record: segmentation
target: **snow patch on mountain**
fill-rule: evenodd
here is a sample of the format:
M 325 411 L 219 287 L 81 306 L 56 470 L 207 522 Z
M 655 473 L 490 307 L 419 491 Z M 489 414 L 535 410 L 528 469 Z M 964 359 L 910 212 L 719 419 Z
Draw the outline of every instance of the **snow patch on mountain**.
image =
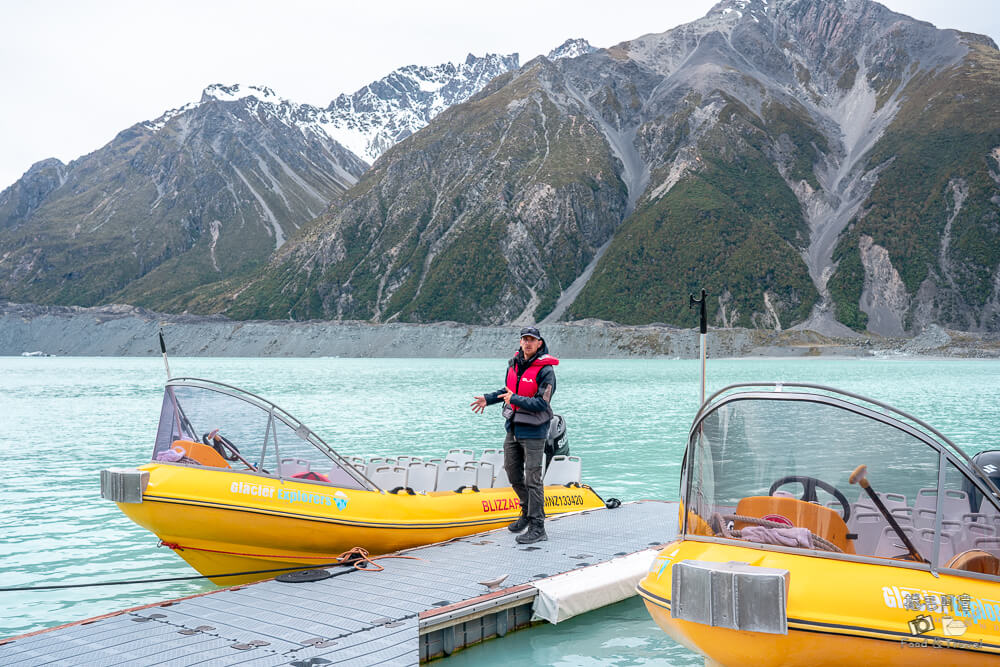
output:
M 432 67 L 413 65 L 402 67 L 349 95 L 341 94 L 327 107 L 322 127 L 331 137 L 364 159 L 374 162 L 385 150 L 421 129 L 442 111 L 453 105 L 466 101 L 496 76 L 519 67 L 519 56 L 515 53 L 510 55 L 487 54 L 482 58 L 469 54 L 464 63 L 446 63 Z
M 562 44 L 549 52 L 547 56 L 548 60 L 556 60 L 564 58 L 573 58 L 600 50 L 592 45 L 585 39 L 579 38 L 572 38 L 567 40 Z
M 145 121 L 142 125 L 146 128 L 154 132 L 161 130 L 172 118 L 190 110 L 197 108 L 200 103 L 190 103 L 176 109 L 168 110 L 155 120 Z
M 239 100 L 251 97 L 261 101 L 279 105 L 286 100 L 281 99 L 270 87 L 256 85 L 242 86 L 238 84 L 227 86 L 220 84 L 213 84 L 203 91 L 202 100 L 215 99 L 226 102 Z

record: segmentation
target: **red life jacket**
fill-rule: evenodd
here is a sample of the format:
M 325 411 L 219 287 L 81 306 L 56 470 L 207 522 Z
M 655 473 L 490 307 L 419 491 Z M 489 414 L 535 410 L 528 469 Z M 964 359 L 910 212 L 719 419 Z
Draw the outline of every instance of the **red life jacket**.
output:
M 537 377 L 541 369 L 545 366 L 554 366 L 559 364 L 559 360 L 553 356 L 545 354 L 534 359 L 529 367 L 518 378 L 516 362 L 511 364 L 508 369 L 505 385 L 508 390 L 519 396 L 534 397 L 538 390 Z M 510 407 L 516 412 L 520 409 L 512 403 Z

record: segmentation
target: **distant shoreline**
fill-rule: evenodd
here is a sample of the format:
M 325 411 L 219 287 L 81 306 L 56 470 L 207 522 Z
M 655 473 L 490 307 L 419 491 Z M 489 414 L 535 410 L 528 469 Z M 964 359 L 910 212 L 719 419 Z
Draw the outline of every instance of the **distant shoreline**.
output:
M 159 356 L 158 332 L 162 327 L 170 353 L 177 356 L 232 357 L 322 357 L 479 358 L 500 356 L 514 347 L 518 326 L 486 326 L 451 323 L 428 324 L 307 321 L 238 321 L 219 316 L 170 315 L 122 305 L 87 308 L 0 303 L 0 356 L 15 356 L 35 352 L 58 356 Z M 828 337 L 811 331 L 773 331 L 742 329 L 710 329 L 706 342 L 711 358 L 826 357 L 851 358 L 913 356 L 948 358 L 1000 358 L 999 335 L 947 331 L 933 325 L 915 338 L 885 338 L 872 335 L 847 338 Z M 542 332 L 554 353 L 567 358 L 698 358 L 700 336 L 695 328 L 681 329 L 663 325 L 630 326 L 589 320 L 542 326 Z

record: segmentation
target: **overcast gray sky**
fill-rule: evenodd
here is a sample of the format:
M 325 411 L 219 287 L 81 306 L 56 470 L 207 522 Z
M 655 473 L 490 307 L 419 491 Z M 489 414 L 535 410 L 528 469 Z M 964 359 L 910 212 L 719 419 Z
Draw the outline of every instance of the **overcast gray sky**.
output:
M 0 0 L 0 25 L 5 26 L 0 48 L 0 191 L 15 181 L 36 161 L 52 156 L 67 162 L 103 146 L 120 130 L 200 98 L 201 89 L 212 83 L 264 84 L 290 100 L 324 106 L 340 92 L 351 92 L 403 65 L 462 61 L 468 53 L 520 53 L 522 63 L 572 37 L 583 37 L 602 48 L 651 32 L 661 32 L 705 15 L 716 0 L 512 0 L 490 3 L 461 0 L 335 0 L 175 0 L 159 3 L 130 0 Z M 1000 43 L 1000 14 L 996 0 L 883 0 L 889 8 L 939 26 L 987 34 Z

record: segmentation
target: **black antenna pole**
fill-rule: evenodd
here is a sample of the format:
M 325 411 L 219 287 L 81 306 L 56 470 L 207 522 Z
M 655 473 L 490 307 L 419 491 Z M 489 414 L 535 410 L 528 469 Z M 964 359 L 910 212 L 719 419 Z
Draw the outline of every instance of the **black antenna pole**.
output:
M 162 328 L 161 328 L 159 332 L 159 341 L 160 347 L 166 370 L 168 381 L 170 380 L 172 376 L 170 371 Z
M 703 288 L 700 293 L 700 299 L 696 299 L 693 294 L 689 294 L 689 309 L 700 305 L 700 347 L 701 369 L 701 404 L 704 404 L 705 398 L 706 374 L 706 358 L 707 354 L 706 349 L 707 319 L 707 291 Z

